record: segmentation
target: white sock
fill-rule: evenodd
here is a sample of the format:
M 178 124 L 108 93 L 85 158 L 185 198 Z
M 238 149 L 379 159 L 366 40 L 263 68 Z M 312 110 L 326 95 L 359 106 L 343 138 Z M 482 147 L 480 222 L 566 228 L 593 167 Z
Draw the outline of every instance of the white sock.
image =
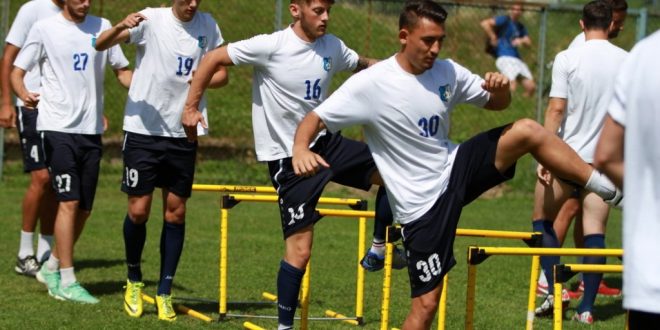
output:
M 40 263 L 46 260 L 50 257 L 51 252 L 51 248 L 53 240 L 53 235 L 45 235 L 39 234 L 38 238 L 37 251 L 36 255 L 37 259 Z
M 28 256 L 34 255 L 33 240 L 34 233 L 32 232 L 26 232 L 22 230 L 21 231 L 20 240 L 20 244 L 19 248 L 18 257 L 22 259 L 27 257 Z
M 292 330 L 293 328 L 293 326 L 291 325 L 285 325 L 279 324 L 278 326 L 278 330 Z
M 546 286 L 548 285 L 547 279 L 543 271 L 542 270 L 539 274 L 538 283 L 543 285 Z
M 74 271 L 74 267 L 71 267 L 67 268 L 62 268 L 60 269 L 61 281 L 61 287 L 65 288 L 69 286 L 77 281 Z
M 58 258 L 57 258 L 52 254 L 51 254 L 45 265 L 46 265 L 48 271 L 53 272 L 58 271 L 59 269 L 59 264 L 60 262 Z
M 616 188 L 612 182 L 604 175 L 597 170 L 593 170 L 588 181 L 584 188 L 595 193 L 605 200 L 610 200 L 615 196 L 616 192 Z
M 372 245 L 369 251 L 379 256 L 380 257 L 384 257 L 385 253 L 385 242 L 374 238 L 372 242 Z

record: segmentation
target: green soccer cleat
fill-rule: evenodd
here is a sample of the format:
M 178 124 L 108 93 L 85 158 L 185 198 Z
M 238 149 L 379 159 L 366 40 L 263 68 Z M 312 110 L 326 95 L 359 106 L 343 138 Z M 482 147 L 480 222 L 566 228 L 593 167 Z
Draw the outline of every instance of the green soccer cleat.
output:
M 163 320 L 166 321 L 171 322 L 176 320 L 176 314 L 172 305 L 172 295 L 157 295 L 156 298 L 156 304 L 158 311 L 158 316 L 159 320 Z
M 70 285 L 66 287 L 59 287 L 59 289 L 56 293 L 57 296 L 63 300 L 81 303 L 91 304 L 95 304 L 99 302 L 99 300 L 91 295 L 86 289 L 81 286 L 79 282 L 75 282 Z
M 36 279 L 41 283 L 45 284 L 48 290 L 49 295 L 57 299 L 62 299 L 56 294 L 59 290 L 60 282 L 61 280 L 59 271 L 49 271 L 45 265 L 36 273 Z
M 143 314 L 143 310 L 142 289 L 144 286 L 144 282 L 132 282 L 128 279 L 125 287 L 124 285 L 125 290 L 124 301 L 124 309 L 129 316 L 134 317 L 139 317 Z

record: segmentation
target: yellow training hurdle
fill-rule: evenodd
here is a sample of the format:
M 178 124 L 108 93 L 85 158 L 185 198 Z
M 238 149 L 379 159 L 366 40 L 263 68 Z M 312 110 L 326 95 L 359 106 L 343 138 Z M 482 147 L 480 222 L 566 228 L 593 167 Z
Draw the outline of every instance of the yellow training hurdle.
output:
M 203 321 L 208 322 L 212 322 L 212 318 L 211 318 L 206 315 L 189 308 L 181 304 L 172 304 L 175 310 L 180 313 L 185 314 Z M 155 305 L 155 299 L 147 294 L 142 293 L 142 299 L 146 302 L 150 304 Z
M 492 255 L 499 255 L 532 256 L 532 270 L 530 278 L 530 300 L 536 289 L 536 280 L 538 276 L 539 260 L 539 256 L 595 256 L 620 257 L 624 254 L 622 249 L 597 249 L 575 248 L 527 248 L 505 247 L 484 247 L 470 246 L 468 249 L 468 273 L 466 305 L 465 328 L 470 330 L 474 328 L 474 310 L 476 275 L 476 266 Z M 530 312 L 528 303 L 528 312 L 526 325 L 526 329 L 532 329 L 533 325 L 534 315 L 533 304 Z
M 380 329 L 385 330 L 389 328 L 389 307 L 391 288 L 392 258 L 393 258 L 394 242 L 401 238 L 401 231 L 400 227 L 388 227 L 388 232 L 386 242 L 386 252 L 383 285 L 383 297 L 381 311 L 381 324 Z M 458 228 L 456 231 L 456 236 L 471 237 L 496 238 L 507 239 L 519 239 L 524 241 L 528 245 L 533 247 L 541 244 L 542 233 L 532 232 L 504 231 L 494 230 L 469 229 Z M 448 274 L 443 279 L 443 287 L 439 302 L 438 321 L 438 330 L 445 329 Z M 537 272 L 535 276 L 538 276 L 538 256 L 536 259 L 536 268 Z

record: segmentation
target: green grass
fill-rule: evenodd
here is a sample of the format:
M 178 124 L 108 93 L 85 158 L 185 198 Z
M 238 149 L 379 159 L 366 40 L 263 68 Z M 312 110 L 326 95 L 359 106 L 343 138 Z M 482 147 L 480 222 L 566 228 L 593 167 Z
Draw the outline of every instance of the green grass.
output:
M 157 319 L 154 308 L 147 306 L 145 315 L 139 321 L 127 317 L 122 310 L 122 286 L 126 277 L 123 259 L 122 223 L 126 206 L 126 198 L 119 190 L 121 168 L 112 162 L 105 160 L 94 210 L 87 227 L 76 247 L 76 269 L 79 280 L 101 300 L 100 304 L 92 306 L 57 301 L 49 297 L 43 285 L 31 278 L 15 275 L 13 270 L 19 237 L 22 195 L 28 182 L 27 176 L 22 174 L 18 163 L 10 162 L 0 186 L 0 207 L 3 211 L 3 229 L 0 233 L 0 277 L 3 308 L 0 329 L 48 327 L 67 328 L 152 328 L 164 326 Z M 243 202 L 230 211 L 228 297 L 230 301 L 260 301 L 261 291 L 275 292 L 275 278 L 283 248 L 276 205 Z M 354 313 L 354 303 L 357 227 L 356 220 L 349 218 L 327 218 L 320 221 L 316 228 L 312 267 L 311 316 L 322 316 L 325 309 L 330 308 L 349 315 Z M 188 205 L 186 243 L 173 290 L 175 296 L 217 300 L 218 295 L 219 193 L 193 193 Z M 475 328 L 502 329 L 521 328 L 524 323 L 530 258 L 494 256 L 478 267 L 477 296 Z M 479 199 L 464 210 L 459 227 L 464 228 L 495 229 L 529 231 L 532 202 L 529 194 L 515 193 L 492 199 Z M 486 246 L 523 246 L 523 242 L 458 237 L 454 249 L 458 264 L 450 273 L 447 324 L 448 329 L 462 328 L 464 323 L 466 272 L 466 247 L 471 244 Z M 160 203 L 154 203 L 148 227 L 148 238 L 143 257 L 143 269 L 148 293 L 155 294 L 159 265 Z M 366 278 L 365 329 L 379 328 L 382 273 L 367 273 Z M 409 289 L 406 272 L 394 272 L 390 320 L 392 325 L 400 325 L 409 307 Z M 596 304 L 597 328 L 602 329 L 620 329 L 625 321 L 620 299 L 598 297 Z M 251 173 L 266 172 L 262 164 L 246 166 L 229 162 L 223 166 L 222 174 L 215 178 L 215 183 L 267 184 L 265 174 L 243 183 L 234 179 L 246 171 Z M 609 223 L 608 247 L 621 247 L 620 214 L 617 210 Z M 231 313 L 276 314 L 275 307 L 244 306 L 240 307 L 229 305 Z M 217 319 L 217 304 L 189 301 L 190 306 Z M 202 326 L 201 321 L 182 315 L 172 328 L 190 328 Z M 354 327 L 335 322 L 312 322 L 312 329 L 350 329 Z M 373 196 L 332 187 L 327 195 L 348 197 L 363 196 L 371 200 Z M 220 323 L 209 324 L 211 328 L 239 329 L 243 319 L 231 319 Z M 538 329 L 551 328 L 551 321 L 544 319 L 536 322 Z M 610 283 L 620 285 L 621 277 L 616 274 L 605 276 Z M 253 320 L 267 328 L 275 328 L 275 323 L 271 321 Z M 582 328 L 566 320 L 565 330 Z M 568 311 L 571 316 L 576 306 L 574 301 Z M 205 161 L 199 171 L 207 171 Z M 370 221 L 367 232 L 369 237 L 372 225 Z

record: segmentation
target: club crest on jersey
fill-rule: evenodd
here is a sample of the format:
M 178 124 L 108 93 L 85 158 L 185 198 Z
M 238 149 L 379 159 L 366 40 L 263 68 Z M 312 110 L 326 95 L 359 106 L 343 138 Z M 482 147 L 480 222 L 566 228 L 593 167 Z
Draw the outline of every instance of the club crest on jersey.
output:
M 201 48 L 205 48 L 207 45 L 208 41 L 206 36 L 198 36 L 198 47 Z
M 328 72 L 332 69 L 332 58 L 330 57 L 324 57 L 323 60 L 323 69 Z
M 440 97 L 443 102 L 448 102 L 450 99 L 452 95 L 451 86 L 450 84 L 445 84 L 447 85 L 440 86 L 438 90 L 439 92 Z
M 91 41 L 92 47 L 96 47 L 96 43 L 97 39 L 96 37 L 92 37 Z

